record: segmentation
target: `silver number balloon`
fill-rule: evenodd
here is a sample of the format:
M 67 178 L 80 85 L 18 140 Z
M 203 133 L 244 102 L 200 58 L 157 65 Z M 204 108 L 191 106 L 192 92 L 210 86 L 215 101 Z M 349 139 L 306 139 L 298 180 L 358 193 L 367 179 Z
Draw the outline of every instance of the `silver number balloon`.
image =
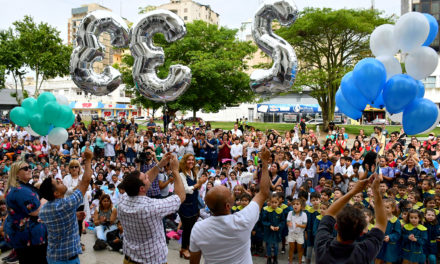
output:
M 110 93 L 116 89 L 121 83 L 121 75 L 119 71 L 109 65 L 105 67 L 103 73 L 96 73 L 93 69 L 93 63 L 97 61 L 101 61 L 104 55 L 105 50 L 105 46 L 99 42 L 99 36 L 102 32 L 106 32 L 110 34 L 112 46 L 120 48 L 127 47 L 129 42 L 129 36 L 128 27 L 121 17 L 117 16 L 110 12 L 101 10 L 97 10 L 84 17 L 79 27 L 76 38 L 77 46 L 72 53 L 70 63 L 70 73 L 75 84 L 81 89 L 94 95 L 102 96 Z
M 165 56 L 163 48 L 154 46 L 153 41 L 153 36 L 157 33 L 163 33 L 167 42 L 173 42 L 186 36 L 186 28 L 183 20 L 175 14 L 167 10 L 154 10 L 144 15 L 133 28 L 130 33 L 130 49 L 134 58 L 133 75 L 134 81 L 140 93 L 145 97 L 151 100 L 161 102 L 167 102 L 176 100 L 189 87 L 191 79 L 191 71 L 188 67 L 181 65 L 171 65 L 167 79 L 160 79 L 157 75 L 156 68 L 164 64 Z
M 277 19 L 282 26 L 288 26 L 296 21 L 298 15 L 298 11 L 295 3 L 291 0 L 266 0 L 260 7 L 255 16 L 252 31 L 253 38 L 259 48 L 273 59 L 273 66 L 269 69 L 259 69 L 252 72 L 250 79 L 250 86 L 256 93 L 263 94 L 275 94 L 287 91 L 291 88 L 295 80 L 298 61 L 294 49 L 289 43 L 282 38 L 276 35 L 272 30 L 272 20 Z

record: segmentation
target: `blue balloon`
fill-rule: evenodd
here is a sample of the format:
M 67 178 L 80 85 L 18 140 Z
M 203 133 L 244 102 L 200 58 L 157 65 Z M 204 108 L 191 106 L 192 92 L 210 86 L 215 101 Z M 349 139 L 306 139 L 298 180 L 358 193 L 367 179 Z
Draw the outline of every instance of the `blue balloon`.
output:
M 423 98 L 417 98 L 408 105 L 403 112 L 403 118 L 402 116 L 404 132 L 410 135 L 415 135 L 427 130 L 432 127 L 437 120 L 439 110 L 437 105 L 430 100 Z
M 417 93 L 416 98 L 423 98 L 425 94 L 425 88 L 423 82 L 419 80 L 416 80 L 418 86 L 417 87 Z
M 361 94 L 360 94 L 358 90 L 354 84 L 352 76 L 352 72 L 349 72 L 342 78 L 341 82 L 340 89 L 345 99 L 346 98 L 351 98 L 348 101 L 354 108 L 360 111 L 363 111 L 368 103 L 367 99 Z
M 438 33 L 439 27 L 438 22 L 436 19 L 436 18 L 429 14 L 425 13 L 422 14 L 427 18 L 430 28 L 429 34 L 426 40 L 423 44 L 423 46 L 429 46 L 435 39 Z
M 383 98 L 383 93 L 382 93 L 378 96 L 379 97 L 375 99 L 373 104 L 371 106 L 375 108 L 383 109 L 385 106 L 385 104 Z
M 416 98 L 417 92 L 417 82 L 411 77 L 405 74 L 398 74 L 389 79 L 384 88 L 383 93 L 383 97 L 387 111 L 391 114 L 402 112 L 404 108 Z
M 342 93 L 341 89 L 340 88 L 337 92 L 335 97 L 336 105 L 339 109 L 342 112 L 349 117 L 356 120 L 361 118 L 362 116 L 362 112 L 353 107 L 352 105 L 347 102 Z
M 373 103 L 376 98 L 380 95 L 386 82 L 387 75 L 385 67 L 382 62 L 376 59 L 372 58 L 366 58 L 358 62 L 354 68 L 353 73 L 353 79 L 356 86 L 359 91 L 369 102 Z

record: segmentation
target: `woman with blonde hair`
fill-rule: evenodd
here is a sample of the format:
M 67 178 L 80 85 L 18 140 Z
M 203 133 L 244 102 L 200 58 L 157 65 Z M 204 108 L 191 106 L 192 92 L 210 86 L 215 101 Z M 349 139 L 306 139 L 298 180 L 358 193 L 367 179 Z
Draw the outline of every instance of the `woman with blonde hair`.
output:
M 12 164 L 7 182 L 6 191 L 6 202 L 8 209 L 8 215 L 5 221 L 4 229 L 10 244 L 16 251 L 20 263 L 47 263 L 46 254 L 47 240 L 46 242 L 47 233 L 46 226 L 38 221 L 38 214 L 41 207 L 45 200 L 40 201 L 37 189 L 28 183 L 32 176 L 31 167 L 25 162 L 19 161 Z
M 185 201 L 181 205 L 179 209 L 179 215 L 181 220 L 183 232 L 182 235 L 182 241 L 180 253 L 180 257 L 184 257 L 185 259 L 189 259 L 190 255 L 189 251 L 190 237 L 191 231 L 199 216 L 199 194 L 198 190 L 202 187 L 207 180 L 207 176 L 203 176 L 198 179 L 198 167 L 195 166 L 195 159 L 194 155 L 189 153 L 184 155 L 180 161 L 179 166 L 180 176 L 184 185 L 186 196 Z

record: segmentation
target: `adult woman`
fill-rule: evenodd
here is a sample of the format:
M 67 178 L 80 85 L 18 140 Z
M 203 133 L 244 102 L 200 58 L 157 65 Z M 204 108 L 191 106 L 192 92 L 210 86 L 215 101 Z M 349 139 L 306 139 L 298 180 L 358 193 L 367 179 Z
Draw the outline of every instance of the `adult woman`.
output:
M 339 133 L 336 140 L 336 145 L 341 153 L 343 153 L 347 146 L 347 142 L 342 133 Z
M 368 151 L 372 151 L 378 153 L 380 151 L 380 147 L 378 143 L 377 138 L 373 137 L 370 140 L 369 144 L 365 146 L 365 150 Z
M 425 157 L 424 159 L 423 157 L 423 162 L 421 168 L 422 171 L 427 172 L 425 173 L 429 176 L 434 176 L 432 177 L 436 178 L 436 170 L 430 157 Z
M 105 131 L 97 130 L 97 132 L 95 140 L 95 145 L 94 152 L 96 157 L 99 158 L 103 156 L 103 151 L 105 147 L 105 134 L 104 136 Z
M 16 250 L 20 263 L 28 264 L 35 263 L 47 263 L 46 256 L 46 241 L 47 231 L 45 225 L 38 221 L 38 215 L 41 205 L 37 189 L 28 184 L 32 176 L 30 166 L 25 162 L 19 161 L 12 164 L 6 187 L 6 202 L 9 214 L 6 219 L 4 228 L 7 239 L 12 247 Z
M 190 237 L 191 231 L 199 216 L 199 191 L 198 191 L 207 180 L 207 176 L 203 176 L 197 180 L 198 167 L 194 166 L 195 164 L 195 159 L 194 155 L 190 154 L 185 154 L 182 158 L 179 164 L 180 177 L 181 177 L 183 182 L 186 195 L 186 199 L 181 205 L 179 209 L 179 215 L 181 220 L 183 232 L 182 235 L 182 241 L 180 253 L 180 257 L 183 257 L 188 260 L 190 256 L 189 249 Z
M 66 190 L 65 196 L 68 196 L 72 194 L 80 181 L 82 177 L 81 168 L 80 164 L 78 160 L 71 160 L 68 166 L 69 174 L 64 177 L 63 180 L 64 185 L 67 187 L 67 192 Z M 89 215 L 89 206 L 87 206 L 81 205 L 78 209 L 79 212 L 85 211 L 86 215 Z M 83 220 L 79 220 L 78 223 L 79 230 L 80 236 L 81 236 L 83 228 L 82 224 Z M 84 196 L 87 197 L 87 194 Z
M 107 194 L 105 194 L 100 197 L 99 202 L 99 206 L 98 210 L 95 210 L 93 217 L 95 228 L 96 235 L 97 239 L 102 241 L 106 241 L 106 234 L 118 228 L 115 223 L 116 223 L 117 211 L 113 206 L 110 196 Z
M 127 160 L 127 164 L 129 165 L 133 165 L 135 164 L 136 152 L 135 144 L 136 146 L 135 139 L 133 136 L 129 136 L 126 140 L 125 148 L 125 152 Z
M 223 133 L 222 138 L 220 141 L 218 159 L 218 161 L 220 165 L 222 164 L 222 160 L 225 159 L 231 159 L 230 149 L 232 144 L 232 142 L 228 140 L 228 137 L 226 133 Z
M 117 134 L 115 129 L 111 135 L 106 135 L 105 138 L 105 144 L 104 155 L 106 158 L 109 157 L 113 160 L 115 159 L 115 150 L 114 146 L 116 143 L 116 138 Z
M 278 174 L 279 169 L 279 164 L 277 163 L 272 163 L 271 168 L 270 166 L 269 172 L 271 179 L 271 190 L 275 190 L 276 186 L 281 185 L 282 185 L 282 179 Z
M 303 151 L 307 148 L 308 149 L 309 147 L 308 142 L 306 138 L 302 138 L 300 143 L 299 150 L 300 151 L 302 152 Z
M 420 165 L 416 162 L 412 156 L 408 156 L 402 163 L 398 165 L 398 169 L 401 173 L 401 177 L 403 177 L 406 181 L 409 177 L 414 176 L 418 178 L 419 174 L 420 176 L 421 169 Z
M 218 145 L 217 141 L 218 140 L 213 137 L 213 132 L 211 131 L 206 132 L 207 136 L 207 137 L 204 143 L 205 163 L 211 167 L 212 167 L 216 168 L 217 164 L 218 153 L 217 152 L 217 145 Z

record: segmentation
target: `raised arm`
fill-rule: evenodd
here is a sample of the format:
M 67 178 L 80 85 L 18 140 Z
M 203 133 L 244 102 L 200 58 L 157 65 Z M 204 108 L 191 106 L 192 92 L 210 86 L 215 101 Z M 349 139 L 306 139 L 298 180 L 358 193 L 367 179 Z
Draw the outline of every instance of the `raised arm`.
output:
M 336 218 L 336 216 L 342 209 L 350 200 L 354 195 L 364 190 L 367 185 L 369 181 L 368 179 L 363 179 L 365 180 L 359 180 L 352 190 L 351 190 L 343 196 L 334 202 L 329 208 L 326 213 L 334 218 Z
M 260 208 L 261 209 L 264 203 L 267 199 L 269 197 L 270 189 L 270 183 L 268 167 L 268 162 L 270 158 L 271 154 L 269 150 L 265 147 L 264 147 L 259 154 L 260 158 L 262 161 L 262 169 L 261 167 L 262 173 L 260 183 L 260 187 L 259 192 L 254 196 L 253 201 L 257 202 Z
M 159 168 L 161 168 L 165 167 L 168 163 L 172 154 L 173 153 L 166 153 L 163 157 L 160 162 L 156 163 L 158 164 L 152 168 L 147 172 L 146 173 L 148 178 L 150 182 L 153 182 L 156 178 L 157 177 L 159 172 Z
M 81 192 L 84 197 L 90 183 L 92 174 L 91 161 L 93 157 L 93 154 L 89 147 L 86 147 L 84 154 L 85 160 L 85 171 L 81 180 L 79 184 L 78 183 L 78 188 Z
M 174 155 L 170 155 L 170 161 L 171 169 L 173 174 L 174 180 L 174 191 L 176 195 L 178 195 L 181 202 L 182 204 L 186 197 L 186 195 L 183 183 L 181 178 L 179 174 L 179 163 L 176 156 Z
M 382 199 L 382 196 L 379 191 L 380 179 L 376 174 L 372 186 L 373 195 L 374 199 L 374 203 L 375 207 L 374 208 L 376 218 L 376 222 L 375 227 L 379 229 L 383 232 L 385 233 L 385 232 L 387 225 L 387 219 L 385 210 Z

